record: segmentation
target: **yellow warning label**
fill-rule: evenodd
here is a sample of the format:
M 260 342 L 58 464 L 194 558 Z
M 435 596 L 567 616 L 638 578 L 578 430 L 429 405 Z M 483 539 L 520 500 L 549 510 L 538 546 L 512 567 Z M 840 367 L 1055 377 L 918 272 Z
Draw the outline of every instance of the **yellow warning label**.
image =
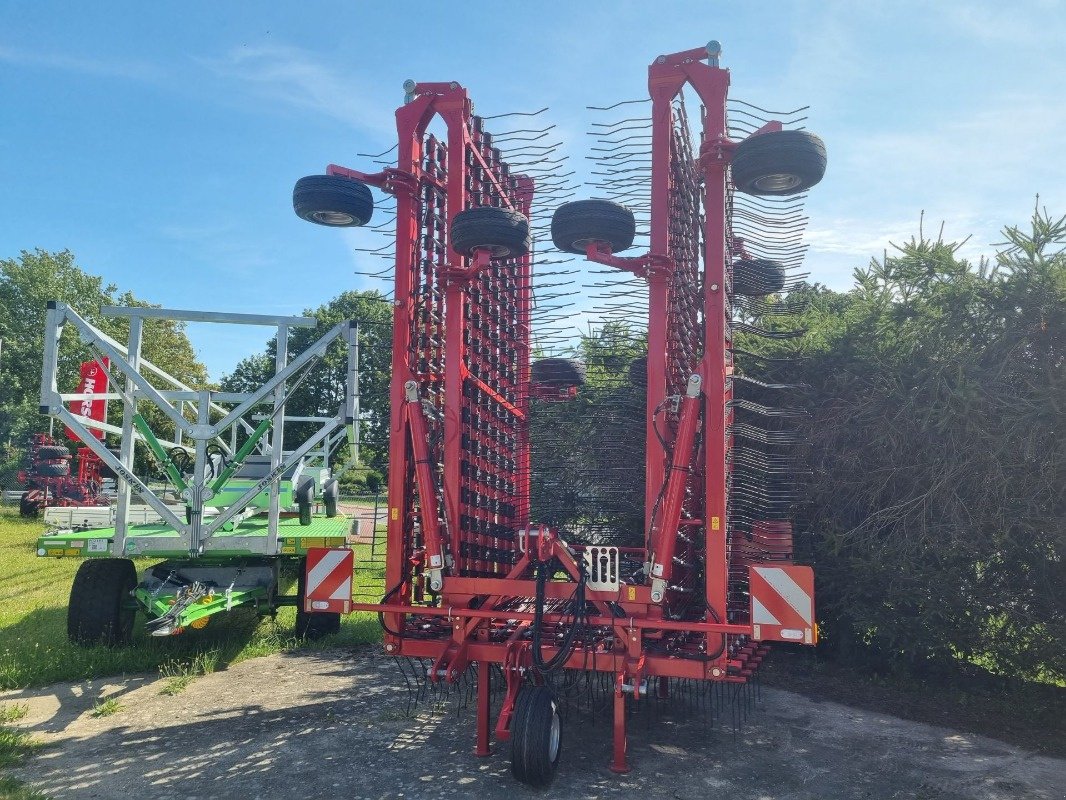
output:
M 720 530 L 721 525 L 720 522 L 720 517 L 716 516 L 711 518 L 711 526 L 712 530 L 716 531 Z
M 636 587 L 630 585 L 627 589 L 627 599 L 630 601 L 635 601 L 637 598 L 637 592 Z
M 303 537 L 301 543 L 305 549 L 313 547 L 325 547 L 324 539 L 321 537 Z
M 399 510 L 396 506 L 391 509 L 391 519 L 395 521 L 399 519 Z
M 284 546 L 280 549 L 282 554 L 296 554 L 296 546 Z
M 79 550 L 75 548 L 68 548 L 64 550 L 64 555 L 69 556 L 75 556 L 80 554 Z

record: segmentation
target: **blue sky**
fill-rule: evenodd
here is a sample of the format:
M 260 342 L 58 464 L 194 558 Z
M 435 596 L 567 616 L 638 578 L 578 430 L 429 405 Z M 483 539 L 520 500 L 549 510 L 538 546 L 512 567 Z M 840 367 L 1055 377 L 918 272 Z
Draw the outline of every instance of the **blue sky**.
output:
M 393 116 L 405 79 L 461 81 L 485 115 L 547 107 L 575 162 L 587 154 L 587 105 L 645 96 L 646 66 L 655 56 L 721 40 L 734 96 L 772 109 L 811 105 L 809 126 L 828 143 L 829 172 L 808 200 L 811 277 L 841 290 L 850 286 L 850 270 L 916 231 L 924 209 L 927 232 L 944 223 L 947 238 L 973 236 L 963 252 L 972 257 L 992 252 L 1001 225 L 1027 221 L 1036 193 L 1053 214 L 1066 214 L 1066 6 L 1058 0 L 1023 2 L 581 2 L 293 3 L 211 2 L 86 4 L 0 1 L 0 258 L 36 247 L 73 250 L 83 268 L 166 307 L 290 314 L 318 305 L 347 288 L 384 288 L 353 273 L 366 257 L 353 251 L 363 232 L 327 230 L 301 222 L 291 213 L 291 184 L 333 161 L 361 169 L 360 152 L 381 152 L 395 143 Z M 263 345 L 264 329 L 193 328 L 189 335 L 215 379 Z

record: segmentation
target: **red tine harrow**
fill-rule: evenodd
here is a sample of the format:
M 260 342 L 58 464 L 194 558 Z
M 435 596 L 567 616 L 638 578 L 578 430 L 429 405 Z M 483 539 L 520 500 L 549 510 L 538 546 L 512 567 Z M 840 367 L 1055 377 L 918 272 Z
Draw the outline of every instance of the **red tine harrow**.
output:
M 535 193 L 559 201 L 562 183 L 513 171 L 458 83 L 408 83 L 406 103 L 397 110 L 398 163 L 372 175 L 337 166 L 297 182 L 293 202 L 300 217 L 325 225 L 365 225 L 374 211 L 369 185 L 396 196 L 394 326 L 389 457 L 386 593 L 380 602 L 355 605 L 381 615 L 387 653 L 427 663 L 425 677 L 433 688 L 477 681 L 476 755 L 490 754 L 490 737 L 511 742 L 512 772 L 525 783 L 542 786 L 553 779 L 561 752 L 560 683 L 579 673 L 612 688 L 614 772 L 627 772 L 626 715 L 628 705 L 670 694 L 671 680 L 740 686 L 752 679 L 772 640 L 815 644 L 812 570 L 794 563 L 791 479 L 800 467 L 790 411 L 767 404 L 782 385 L 760 381 L 734 363 L 736 332 L 782 338 L 753 324 L 788 299 L 764 300 L 787 289 L 786 269 L 798 265 L 797 205 L 781 199 L 802 193 L 822 179 L 826 154 L 819 138 L 740 107 L 741 124 L 727 120 L 729 73 L 718 66 L 719 46 L 657 57 L 649 69 L 650 134 L 610 139 L 605 186 L 615 199 L 632 199 L 633 210 L 611 200 L 572 201 L 555 208 L 550 229 L 556 248 L 621 271 L 647 287 L 646 360 L 628 371 L 643 393 L 644 463 L 627 466 L 643 473 L 643 518 L 640 531 L 613 530 L 577 520 L 557 525 L 551 497 L 538 499 L 530 480 L 559 466 L 531 461 L 531 419 L 548 403 L 575 398 L 585 378 L 581 365 L 560 357 L 531 361 L 534 310 L 531 231 Z M 695 142 L 681 92 L 688 86 L 703 109 Z M 648 249 L 641 255 L 625 257 L 639 231 L 647 223 Z M 548 154 L 524 144 L 533 169 Z M 502 696 L 492 695 L 493 675 L 502 675 Z M 446 133 L 439 138 L 429 128 L 438 116 Z

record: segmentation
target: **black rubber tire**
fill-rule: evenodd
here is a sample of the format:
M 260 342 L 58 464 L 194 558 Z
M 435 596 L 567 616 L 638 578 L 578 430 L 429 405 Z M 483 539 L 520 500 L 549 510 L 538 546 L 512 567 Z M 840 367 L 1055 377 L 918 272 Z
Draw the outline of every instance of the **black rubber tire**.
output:
M 297 638 L 304 638 L 310 640 L 316 640 L 325 636 L 338 633 L 340 629 L 340 613 L 311 613 L 304 611 L 304 598 L 306 591 L 306 560 L 301 560 L 299 567 L 298 590 L 298 600 L 296 608 L 296 619 L 295 634 Z
M 300 501 L 298 504 L 298 514 L 299 524 L 302 526 L 310 526 L 312 523 L 312 503 Z
M 293 496 L 297 503 L 303 503 L 312 504 L 315 498 L 315 482 L 313 478 L 309 476 L 302 476 L 298 484 L 294 487 Z
M 55 459 L 68 458 L 70 454 L 69 450 L 64 446 L 41 446 L 37 452 L 37 460 L 46 461 Z
M 786 278 L 784 265 L 777 261 L 766 259 L 744 259 L 733 262 L 732 295 L 761 296 L 780 292 L 784 287 Z
M 561 726 L 558 705 L 551 690 L 545 686 L 529 686 L 520 690 L 516 700 L 511 726 L 511 766 L 514 777 L 521 782 L 533 787 L 545 787 L 551 784 L 556 775 L 562 749 Z
M 511 258 L 526 255 L 530 250 L 531 244 L 528 218 L 517 211 L 489 206 L 482 206 L 461 211 L 454 216 L 451 227 L 451 246 L 459 255 L 472 256 L 476 247 L 490 248 L 493 257 Z
M 70 474 L 70 465 L 66 462 L 58 462 L 54 463 L 46 463 L 38 464 L 35 469 L 36 474 L 43 477 L 63 477 Z
M 313 175 L 298 179 L 293 190 L 293 208 L 298 217 L 309 222 L 332 227 L 354 227 L 366 225 L 372 218 L 374 207 L 373 197 L 368 186 L 356 180 L 333 175 Z
M 556 248 L 566 252 L 585 254 L 588 242 L 605 242 L 613 254 L 631 248 L 636 232 L 636 223 L 633 213 L 623 205 L 608 200 L 583 200 L 567 203 L 558 207 L 553 214 L 551 225 L 552 239 Z
M 111 558 L 95 558 L 83 561 L 74 578 L 68 605 L 67 628 L 68 639 L 77 644 L 88 647 L 100 644 L 111 647 L 131 644 L 135 610 L 129 595 L 136 585 L 137 577 L 133 562 L 129 559 Z
M 586 383 L 586 369 L 583 363 L 572 359 L 560 358 L 545 358 L 531 362 L 531 383 L 558 388 L 580 387 Z
M 748 194 L 764 196 L 787 196 L 803 192 L 820 182 L 825 172 L 827 160 L 825 146 L 818 136 L 803 130 L 785 130 L 756 135 L 742 141 L 737 147 L 731 162 L 732 180 L 737 190 Z
M 330 479 L 324 484 L 322 496 L 325 513 L 327 518 L 333 518 L 338 515 L 339 483 L 334 479 Z
M 23 493 L 20 499 L 20 516 L 27 518 L 36 518 L 38 515 L 40 510 L 38 504 L 28 498 L 28 493 Z

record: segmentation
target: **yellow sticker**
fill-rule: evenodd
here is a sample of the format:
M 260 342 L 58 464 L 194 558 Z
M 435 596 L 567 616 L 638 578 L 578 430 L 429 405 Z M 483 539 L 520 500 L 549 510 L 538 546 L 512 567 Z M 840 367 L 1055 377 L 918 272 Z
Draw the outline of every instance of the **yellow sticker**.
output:
M 399 510 L 396 506 L 391 509 L 391 518 L 393 521 L 398 520 L 399 516 Z
M 711 518 L 711 527 L 714 531 L 720 530 L 720 517 L 715 516 Z
M 280 549 L 282 554 L 296 554 L 296 547 L 290 545 L 288 546 L 284 546 Z
M 635 601 L 637 598 L 637 592 L 636 587 L 630 585 L 627 589 L 627 597 L 629 601 Z
M 69 548 L 64 550 L 64 555 L 73 556 L 80 555 L 79 549 L 73 548 Z
M 323 537 L 304 537 L 300 542 L 306 550 L 307 549 L 313 547 L 324 547 L 325 543 Z

